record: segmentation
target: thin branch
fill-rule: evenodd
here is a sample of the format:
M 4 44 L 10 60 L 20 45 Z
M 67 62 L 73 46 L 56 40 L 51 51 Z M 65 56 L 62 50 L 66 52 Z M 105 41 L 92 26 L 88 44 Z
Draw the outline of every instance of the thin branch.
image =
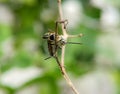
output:
M 64 66 L 64 62 L 65 52 L 65 44 L 62 48 L 61 55 L 61 62 L 62 66 Z
M 59 16 L 60 18 L 58 19 L 62 21 L 63 19 L 63 15 L 61 3 L 61 0 L 58 0 L 58 6 Z M 61 24 L 62 26 L 63 35 L 67 35 L 66 29 L 64 28 L 64 24 Z
M 71 88 L 75 94 L 79 94 L 79 93 L 71 81 L 69 77 L 66 72 L 65 67 L 64 69 L 64 64 L 65 50 L 65 46 L 62 47 L 61 57 L 61 61 L 58 60 L 57 55 L 55 58 L 61 70 L 63 76 L 68 84 Z M 58 5 L 59 17 L 60 17 L 59 20 L 62 21 L 63 19 L 63 15 L 61 3 L 61 0 L 56 0 L 58 1 Z M 66 33 L 66 28 L 64 28 L 64 23 L 61 23 L 62 27 L 62 30 L 64 38 L 67 40 L 68 37 L 72 37 L 76 37 L 76 35 L 72 35 L 68 36 L 67 31 Z M 77 35 L 77 38 L 79 36 L 80 38 L 81 35 Z
M 68 38 L 72 38 L 81 37 L 84 35 L 81 33 L 80 34 L 74 35 L 68 35 Z
M 78 92 L 73 84 L 70 79 L 66 72 L 65 68 L 63 67 L 65 66 L 62 66 L 57 56 L 55 56 L 55 58 L 60 69 L 63 76 L 67 82 L 68 84 L 71 88 L 75 94 L 79 94 L 79 92 Z
M 61 0 L 58 0 L 58 6 L 59 16 L 59 20 L 62 21 L 63 19 L 63 15 L 62 11 Z M 62 47 L 61 56 L 61 63 L 63 67 L 64 65 L 64 60 L 65 50 L 65 46 Z M 65 38 L 67 40 L 68 35 L 67 34 L 65 27 L 64 29 L 64 24 L 60 24 L 62 25 L 62 31 Z

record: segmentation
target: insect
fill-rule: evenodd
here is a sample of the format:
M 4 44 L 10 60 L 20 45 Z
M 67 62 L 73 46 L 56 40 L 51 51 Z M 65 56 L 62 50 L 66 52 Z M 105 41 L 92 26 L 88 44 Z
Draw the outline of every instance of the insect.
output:
M 43 36 L 43 39 L 46 39 L 48 44 L 48 48 L 50 56 L 50 57 L 49 57 L 44 60 L 48 59 L 52 57 L 54 57 L 58 54 L 57 53 L 58 48 L 62 48 L 62 46 L 64 46 L 66 44 L 80 44 L 82 43 L 68 42 L 67 42 L 63 35 L 59 35 L 58 32 L 58 23 L 64 23 L 64 28 L 66 28 L 66 26 L 68 23 L 68 21 L 66 20 L 62 21 L 56 21 L 55 31 L 53 31 L 49 30 L 47 34 L 46 32 Z

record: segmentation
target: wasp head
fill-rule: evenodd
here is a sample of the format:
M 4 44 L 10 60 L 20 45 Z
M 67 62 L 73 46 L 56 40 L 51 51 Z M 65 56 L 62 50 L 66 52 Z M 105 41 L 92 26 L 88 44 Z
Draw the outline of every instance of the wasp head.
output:
M 48 32 L 50 33 L 46 33 L 43 35 L 43 39 L 46 39 L 51 41 L 55 40 L 55 33 Z

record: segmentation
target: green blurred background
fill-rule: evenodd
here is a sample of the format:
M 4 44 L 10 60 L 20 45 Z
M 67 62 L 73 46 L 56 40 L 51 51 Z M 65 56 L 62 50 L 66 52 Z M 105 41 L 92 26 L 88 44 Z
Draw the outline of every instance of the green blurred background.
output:
M 49 28 L 50 29 L 55 30 L 55 22 L 58 18 L 57 0 L 0 0 L 0 94 L 73 94 L 72 90 L 69 87 L 63 78 L 55 60 L 52 58 L 48 60 L 43 60 L 49 56 L 46 40 L 42 39 L 43 34 L 47 32 Z M 84 36 L 80 38 L 73 38 L 68 40 L 74 42 L 80 42 L 84 45 L 66 45 L 65 62 L 65 67 L 71 79 L 75 86 L 81 94 L 120 94 L 120 0 L 62 0 L 64 18 L 68 19 L 69 23 L 67 28 L 68 34 L 77 34 L 82 33 Z M 59 59 L 60 57 L 60 49 L 59 51 Z

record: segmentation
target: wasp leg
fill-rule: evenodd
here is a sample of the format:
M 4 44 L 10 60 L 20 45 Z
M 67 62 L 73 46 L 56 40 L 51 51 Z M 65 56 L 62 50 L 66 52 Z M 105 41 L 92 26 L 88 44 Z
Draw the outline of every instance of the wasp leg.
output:
M 58 27 L 58 23 L 64 23 L 64 28 L 65 30 L 68 23 L 68 20 L 66 19 L 67 20 L 57 21 L 56 22 L 56 29 Z
M 65 20 L 64 25 L 64 29 L 66 29 L 68 22 L 68 20 Z

